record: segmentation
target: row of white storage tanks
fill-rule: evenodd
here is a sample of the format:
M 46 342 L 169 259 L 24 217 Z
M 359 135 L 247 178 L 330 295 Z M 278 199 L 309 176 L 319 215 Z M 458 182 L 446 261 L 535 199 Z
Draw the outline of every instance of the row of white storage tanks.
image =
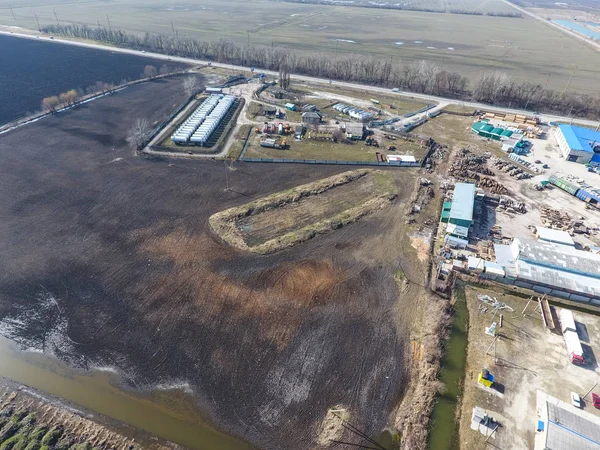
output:
M 360 109 L 352 106 L 347 105 L 340 103 L 333 106 L 334 110 L 348 115 L 353 118 L 358 119 L 362 121 L 373 119 L 374 114 Z
M 222 96 L 224 95 L 210 95 L 194 112 L 179 128 L 172 136 L 171 139 L 175 144 L 183 144 L 190 143 L 202 145 L 206 143 L 223 118 L 227 113 L 235 101 L 235 97 L 230 95 Z

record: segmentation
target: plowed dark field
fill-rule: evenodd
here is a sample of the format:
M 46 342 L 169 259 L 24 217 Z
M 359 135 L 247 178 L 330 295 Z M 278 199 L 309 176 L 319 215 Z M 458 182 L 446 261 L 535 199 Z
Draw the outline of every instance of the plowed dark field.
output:
M 230 191 L 226 191 L 224 162 L 146 159 L 134 155 L 123 143 L 127 131 L 137 117 L 146 116 L 153 122 L 164 118 L 184 99 L 180 79 L 142 84 L 0 136 L 0 332 L 24 344 L 45 349 L 76 365 L 100 364 L 120 367 L 132 387 L 187 380 L 201 405 L 223 429 L 245 438 L 264 449 L 313 449 L 319 424 L 330 407 L 342 405 L 350 409 L 350 421 L 370 433 L 379 432 L 405 389 L 406 326 L 404 322 L 415 294 L 412 283 L 401 299 L 393 275 L 401 265 L 411 281 L 424 278 L 424 268 L 416 261 L 404 235 L 404 202 L 411 194 L 415 173 L 393 171 L 400 195 L 393 206 L 346 227 L 268 257 L 236 251 L 211 234 L 207 219 L 214 213 L 250 200 L 347 170 L 343 167 L 260 164 L 237 164 L 229 174 Z

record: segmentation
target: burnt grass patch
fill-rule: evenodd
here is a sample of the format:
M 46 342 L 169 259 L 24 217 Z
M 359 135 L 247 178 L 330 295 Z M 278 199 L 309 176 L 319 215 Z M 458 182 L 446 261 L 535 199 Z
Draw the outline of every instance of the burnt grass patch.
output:
M 414 183 L 414 173 L 402 170 L 389 171 L 400 193 L 391 206 L 338 230 L 269 256 L 246 253 L 227 245 L 210 231 L 209 217 L 219 211 L 342 172 L 344 168 L 329 166 L 238 164 L 230 171 L 227 191 L 223 162 L 174 160 L 136 156 L 124 143 L 126 133 L 139 116 L 158 124 L 185 99 L 180 78 L 141 84 L 0 136 L 0 332 L 29 347 L 42 348 L 83 369 L 90 363 L 120 368 L 127 386 L 141 388 L 177 380 L 188 380 L 199 403 L 223 430 L 244 437 L 263 449 L 314 449 L 318 426 L 332 405 L 345 405 L 353 424 L 372 436 L 381 430 L 405 389 L 405 356 L 409 327 L 392 314 L 399 300 L 394 274 L 401 265 L 410 279 L 422 279 L 425 270 L 416 259 L 403 260 L 404 204 Z

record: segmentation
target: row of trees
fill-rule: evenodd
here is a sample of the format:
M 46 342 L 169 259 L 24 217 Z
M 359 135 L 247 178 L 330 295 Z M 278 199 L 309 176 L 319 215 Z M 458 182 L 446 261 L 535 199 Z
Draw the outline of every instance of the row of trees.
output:
M 61 94 L 47 97 L 42 100 L 41 106 L 42 112 L 54 112 L 59 109 L 72 105 L 85 95 L 101 93 L 105 93 L 115 88 L 115 85 L 107 82 L 98 81 L 84 89 L 72 89 Z M 153 65 L 146 65 L 141 76 L 145 78 L 154 79 L 158 74 L 163 75 L 180 69 L 178 68 L 173 69 L 164 64 L 158 69 Z M 131 81 L 130 79 L 122 79 L 119 84 L 125 84 Z M 196 79 L 192 77 L 193 85 L 192 90 L 196 89 Z M 184 83 L 184 88 L 187 90 Z
M 98 81 L 84 89 L 71 89 L 61 94 L 47 97 L 42 100 L 41 105 L 41 110 L 44 112 L 54 112 L 59 109 L 73 105 L 76 102 L 86 95 L 101 93 L 105 93 L 115 88 L 115 85 L 107 82 Z M 123 79 L 119 84 L 125 84 L 131 80 Z
M 562 93 L 543 88 L 541 84 L 528 82 L 518 83 L 502 72 L 483 73 L 474 83 L 459 73 L 449 71 L 434 63 L 426 61 L 405 62 L 388 58 L 357 54 L 332 56 L 329 52 L 296 52 L 286 48 L 270 47 L 235 43 L 225 40 L 212 41 L 208 42 L 147 33 L 141 36 L 110 28 L 75 25 L 48 25 L 43 30 L 49 33 L 101 41 L 124 47 L 166 54 L 260 68 L 288 74 L 293 73 L 317 77 L 388 87 L 396 87 L 410 91 L 466 100 L 473 100 L 501 106 L 544 111 L 565 115 L 595 118 L 600 118 L 600 98 L 596 96 L 582 95 L 574 93 Z
M 72 89 L 68 91 L 58 95 L 47 97 L 42 100 L 42 111 L 47 112 L 53 112 L 63 107 L 66 107 L 75 103 L 80 97 L 80 93 L 76 89 Z

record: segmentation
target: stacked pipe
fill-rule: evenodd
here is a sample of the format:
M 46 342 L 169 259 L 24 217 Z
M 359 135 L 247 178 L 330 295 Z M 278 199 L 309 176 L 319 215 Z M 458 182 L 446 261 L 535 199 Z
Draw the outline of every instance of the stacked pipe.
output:
M 190 138 L 190 142 L 196 145 L 205 145 L 208 141 L 215 130 L 231 108 L 235 101 L 235 96 L 227 95 L 220 98 L 216 106 Z
M 184 144 L 190 141 L 190 139 L 196 131 L 215 108 L 223 96 L 221 95 L 211 95 L 190 115 L 171 137 L 172 142 L 179 144 Z

